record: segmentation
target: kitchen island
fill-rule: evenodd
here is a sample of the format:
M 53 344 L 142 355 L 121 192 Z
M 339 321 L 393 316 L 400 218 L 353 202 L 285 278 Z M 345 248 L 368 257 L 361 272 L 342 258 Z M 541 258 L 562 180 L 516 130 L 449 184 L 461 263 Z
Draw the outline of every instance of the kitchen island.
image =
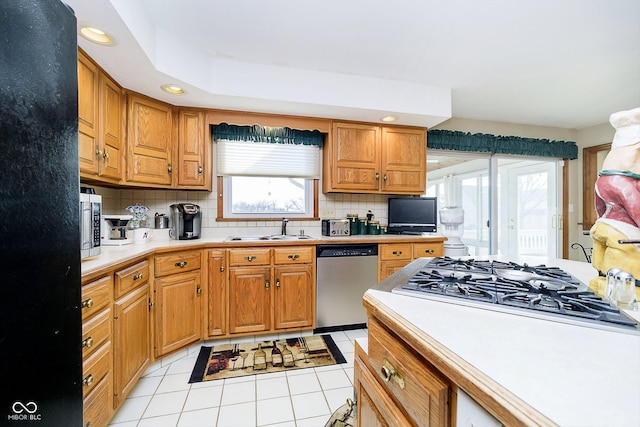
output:
M 372 323 L 384 326 L 384 330 L 417 357 L 451 388 L 450 405 L 453 413 L 447 421 L 456 426 L 455 404 L 457 391 L 462 390 L 504 425 L 618 426 L 640 426 L 640 335 L 635 331 L 618 331 L 593 328 L 590 324 L 578 325 L 562 323 L 552 319 L 542 319 L 396 294 L 389 291 L 409 278 L 425 264 L 425 259 L 418 259 L 368 291 L 363 298 Z M 573 261 L 537 258 L 524 260 L 531 265 L 543 264 L 560 267 L 585 284 L 598 273 L 589 264 Z M 379 380 L 380 385 L 402 405 L 402 390 L 392 381 Z M 368 363 L 375 377 L 381 371 L 372 354 L 372 340 L 370 327 Z M 466 420 L 460 419 L 456 424 L 465 425 Z M 631 314 L 637 318 L 637 312 Z

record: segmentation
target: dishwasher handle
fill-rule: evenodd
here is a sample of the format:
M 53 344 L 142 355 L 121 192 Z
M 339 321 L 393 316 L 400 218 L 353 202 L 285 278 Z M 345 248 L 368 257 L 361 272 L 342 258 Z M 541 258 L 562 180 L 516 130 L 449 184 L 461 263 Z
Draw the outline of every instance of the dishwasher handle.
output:
M 316 246 L 316 254 L 317 258 L 332 257 L 366 256 L 378 256 L 378 245 L 377 244 L 325 244 Z

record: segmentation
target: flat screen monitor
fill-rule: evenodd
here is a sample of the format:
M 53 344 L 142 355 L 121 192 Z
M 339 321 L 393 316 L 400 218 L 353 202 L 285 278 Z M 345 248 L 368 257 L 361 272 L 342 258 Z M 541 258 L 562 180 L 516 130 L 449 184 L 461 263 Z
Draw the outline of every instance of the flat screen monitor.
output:
M 432 233 L 437 231 L 437 197 L 407 197 L 403 198 L 388 198 L 388 225 L 387 232 L 391 234 L 409 234 Z

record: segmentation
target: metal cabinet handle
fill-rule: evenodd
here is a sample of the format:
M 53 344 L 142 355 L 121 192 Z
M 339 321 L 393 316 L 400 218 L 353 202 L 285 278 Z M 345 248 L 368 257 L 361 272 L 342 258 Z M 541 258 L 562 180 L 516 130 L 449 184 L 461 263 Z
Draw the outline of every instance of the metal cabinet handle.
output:
M 103 160 L 106 162 L 109 158 L 110 156 L 109 154 L 105 149 L 102 153 Z
M 85 299 L 87 300 L 82 301 L 81 306 L 83 308 L 90 308 L 92 307 L 94 303 L 92 298 Z
M 276 288 L 280 288 L 280 280 L 278 279 L 276 279 Z
M 265 281 L 265 288 L 268 289 L 270 288 L 270 281 L 271 280 L 267 279 Z
M 255 258 L 256 260 L 256 256 L 252 256 L 250 255 L 245 257 L 244 258 L 244 259 L 250 262 L 254 260 Z
M 91 348 L 93 345 L 93 341 L 92 337 L 89 337 L 82 341 L 82 348 Z
M 82 380 L 82 385 L 84 386 L 88 386 L 92 385 L 94 381 L 94 376 L 93 378 L 92 374 L 90 374 Z
M 203 166 L 199 166 L 198 169 L 198 174 L 202 175 L 203 173 Z
M 202 293 L 202 290 L 201 285 L 198 284 L 196 288 L 196 293 L 197 297 L 200 297 Z
M 375 174 L 375 180 L 378 181 L 379 179 L 379 174 L 377 171 Z
M 133 276 L 132 280 L 133 279 L 134 281 L 139 280 L 143 277 L 142 273 L 137 273 Z
M 288 258 L 292 260 L 295 260 L 299 258 L 301 256 L 297 254 L 291 254 L 287 256 L 289 257 Z
M 103 156 L 103 154 L 101 150 L 100 150 L 98 146 L 96 146 L 96 152 L 95 150 L 96 159 L 99 160 L 99 158 Z
M 393 251 L 392 254 L 395 255 L 402 255 L 402 251 Z
M 435 251 L 432 249 L 426 249 L 424 252 L 427 254 L 433 254 Z
M 225 271 L 225 267 L 224 266 L 220 266 L 220 272 L 224 272 Z
M 401 389 L 405 389 L 405 384 L 404 380 L 402 376 L 390 362 L 385 358 L 383 361 L 383 365 L 381 369 L 381 374 L 382 378 L 385 382 L 389 382 L 392 378 L 396 382 Z
M 383 177 L 383 181 L 385 181 L 386 182 L 388 178 L 387 179 L 387 174 L 384 174 Z
M 176 262 L 174 265 L 177 267 L 183 268 L 189 263 L 186 261 L 182 261 L 180 262 Z

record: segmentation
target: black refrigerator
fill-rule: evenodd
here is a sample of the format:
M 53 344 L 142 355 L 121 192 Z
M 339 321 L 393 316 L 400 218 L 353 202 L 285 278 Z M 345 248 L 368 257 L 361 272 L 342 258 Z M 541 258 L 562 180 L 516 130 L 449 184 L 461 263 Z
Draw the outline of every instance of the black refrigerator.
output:
M 0 0 L 0 388 L 0 425 L 82 426 L 82 367 L 81 352 L 79 192 L 77 113 L 77 44 L 76 21 L 73 11 L 59 0 Z

